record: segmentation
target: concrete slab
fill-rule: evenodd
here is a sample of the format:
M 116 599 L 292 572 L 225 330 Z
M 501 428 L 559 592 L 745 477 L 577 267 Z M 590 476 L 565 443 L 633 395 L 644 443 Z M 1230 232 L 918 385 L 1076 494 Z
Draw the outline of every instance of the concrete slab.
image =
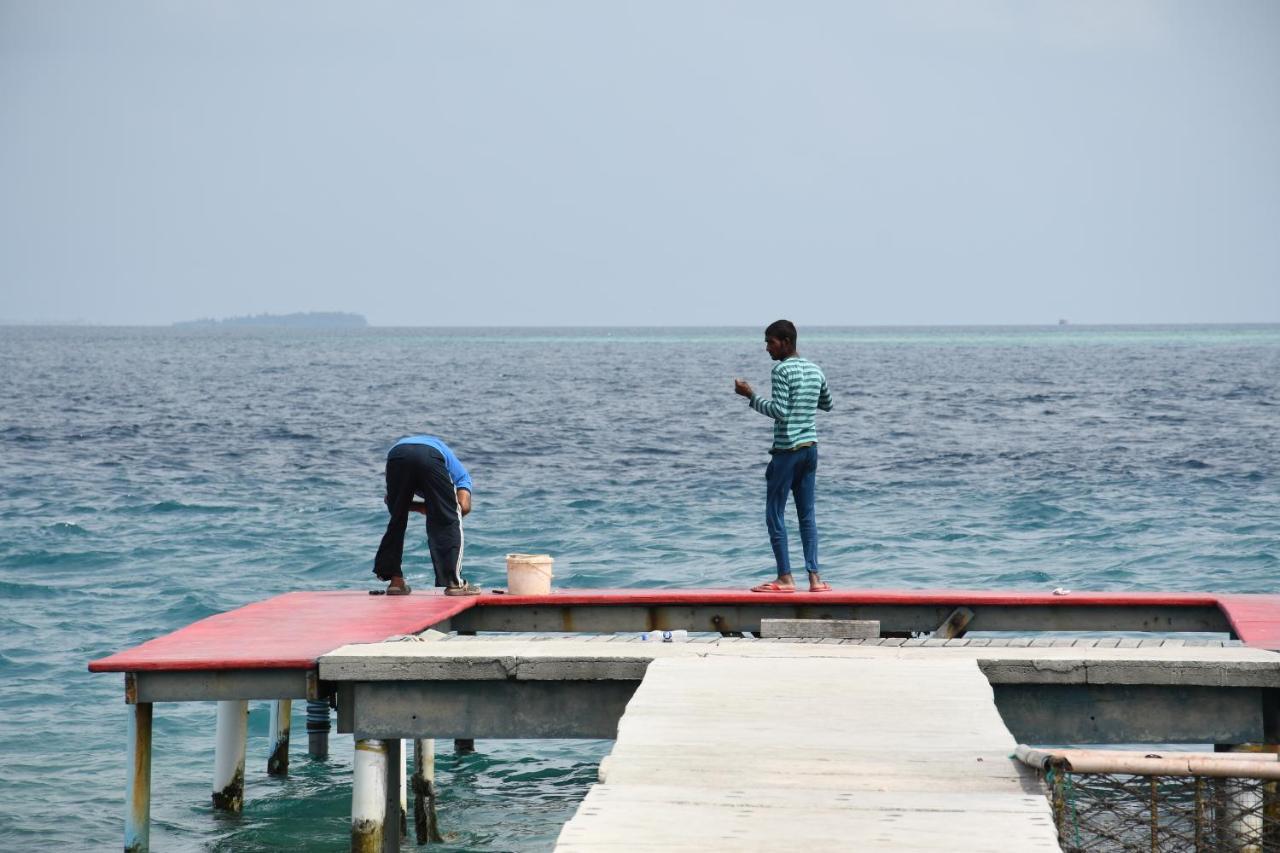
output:
M 641 678 L 649 660 L 690 657 L 724 657 L 796 659 L 830 658 L 888 660 L 980 660 L 991 679 L 1003 683 L 1064 683 L 1167 684 L 1280 687 L 1280 653 L 1240 646 L 1052 647 L 952 645 L 837 645 L 748 640 L 728 637 L 713 643 L 596 643 L 568 638 L 536 642 L 462 637 L 446 643 L 376 643 L 344 646 L 319 658 L 319 676 L 326 681 L 527 679 L 531 680 Z

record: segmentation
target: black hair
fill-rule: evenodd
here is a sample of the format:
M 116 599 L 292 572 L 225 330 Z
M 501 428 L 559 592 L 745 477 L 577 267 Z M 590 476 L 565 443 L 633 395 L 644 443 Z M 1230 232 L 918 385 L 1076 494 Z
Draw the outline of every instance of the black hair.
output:
M 766 337 L 772 337 L 789 342 L 794 345 L 797 339 L 797 331 L 795 326 L 790 320 L 776 320 L 768 326 L 765 331 Z

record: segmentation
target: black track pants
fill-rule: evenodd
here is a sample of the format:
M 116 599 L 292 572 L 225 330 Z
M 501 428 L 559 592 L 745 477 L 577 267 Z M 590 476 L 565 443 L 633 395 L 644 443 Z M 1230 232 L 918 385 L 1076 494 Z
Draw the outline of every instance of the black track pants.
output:
M 437 449 L 426 445 L 401 444 L 392 448 L 386 463 L 386 501 L 391 516 L 376 556 L 373 571 L 380 579 L 387 580 L 402 575 L 403 546 L 410 505 L 416 495 L 422 497 L 427 505 L 426 531 L 437 586 L 452 586 L 462 584 L 460 570 L 463 546 L 462 531 L 458 512 L 456 492 L 449 476 L 443 456 Z

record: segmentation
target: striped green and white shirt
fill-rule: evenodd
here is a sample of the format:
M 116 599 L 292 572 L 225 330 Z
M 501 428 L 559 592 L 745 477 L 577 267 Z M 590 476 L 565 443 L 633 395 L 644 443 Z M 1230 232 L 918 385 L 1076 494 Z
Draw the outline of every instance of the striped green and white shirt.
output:
M 790 450 L 802 444 L 817 441 L 815 417 L 817 409 L 832 411 L 832 401 L 824 374 L 816 364 L 798 356 L 791 356 L 775 365 L 771 372 L 772 400 L 753 394 L 748 403 L 754 410 L 775 419 L 773 450 Z

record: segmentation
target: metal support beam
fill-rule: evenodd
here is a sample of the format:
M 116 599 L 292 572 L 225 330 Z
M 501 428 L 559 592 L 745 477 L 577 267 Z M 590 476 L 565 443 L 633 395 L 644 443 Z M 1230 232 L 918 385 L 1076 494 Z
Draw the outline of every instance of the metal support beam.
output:
M 270 729 L 271 733 L 271 751 L 268 759 L 267 770 L 269 775 L 283 776 L 288 774 L 291 719 L 291 699 L 282 699 L 271 702 Z
M 435 739 L 415 739 L 414 744 L 414 771 L 412 783 L 414 794 L 414 820 L 417 843 L 423 845 L 430 843 L 441 843 L 443 839 L 439 831 L 436 803 L 435 774 L 434 762 L 435 754 Z
M 124 836 L 124 850 L 128 853 L 146 853 L 149 849 L 149 837 L 151 761 L 153 706 L 149 703 L 136 703 L 129 708 L 128 729 L 128 749 L 130 757 L 127 774 L 126 813 Z
M 247 734 L 248 704 L 246 700 L 227 700 L 218 702 L 217 713 L 214 778 L 212 794 L 213 809 L 240 813 L 243 805 L 244 774 Z
M 400 842 L 405 825 L 405 817 L 402 806 L 402 796 L 404 773 L 404 758 L 403 741 L 394 738 L 383 741 L 386 753 L 385 767 L 386 771 L 384 817 L 381 853 L 396 853 L 400 848 Z
M 353 761 L 352 812 L 351 827 L 351 853 L 382 853 L 386 818 L 387 749 L 385 743 L 378 739 L 356 739 Z
M 326 759 L 329 753 L 330 709 L 328 699 L 307 699 L 306 723 L 308 738 L 308 755 L 314 759 Z
M 399 760 L 398 777 L 398 792 L 399 838 L 402 840 L 407 837 L 407 793 L 408 779 L 407 766 L 408 752 L 411 747 L 411 741 L 407 742 L 402 739 L 398 745 Z

